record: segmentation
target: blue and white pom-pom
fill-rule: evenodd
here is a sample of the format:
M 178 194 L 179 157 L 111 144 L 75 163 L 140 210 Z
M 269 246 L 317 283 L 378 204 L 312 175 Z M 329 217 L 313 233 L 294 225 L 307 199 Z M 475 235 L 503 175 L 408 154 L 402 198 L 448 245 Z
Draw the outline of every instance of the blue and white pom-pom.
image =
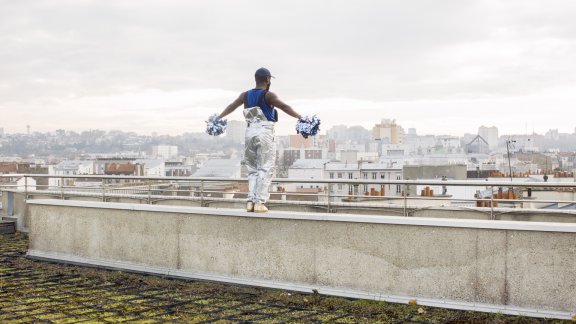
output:
M 206 133 L 213 136 L 217 136 L 222 134 L 225 132 L 227 125 L 227 120 L 219 118 L 217 114 L 213 114 L 215 115 L 210 116 L 208 120 L 209 121 L 206 121 L 207 126 Z
M 320 119 L 315 115 L 311 116 L 313 117 L 304 116 L 306 117 L 301 117 L 298 121 L 296 125 L 296 129 L 297 133 L 302 135 L 305 139 L 309 136 L 315 136 L 319 131 Z

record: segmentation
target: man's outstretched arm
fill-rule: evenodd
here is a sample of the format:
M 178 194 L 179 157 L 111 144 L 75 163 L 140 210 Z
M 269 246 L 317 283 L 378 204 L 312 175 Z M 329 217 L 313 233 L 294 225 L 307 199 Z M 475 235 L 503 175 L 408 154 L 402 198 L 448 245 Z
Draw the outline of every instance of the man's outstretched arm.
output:
M 281 110 L 287 114 L 295 118 L 300 119 L 302 116 L 295 111 L 287 104 L 283 102 L 279 99 L 275 93 L 269 92 L 266 95 L 266 99 L 267 103 Z
M 223 118 L 234 111 L 237 108 L 241 105 L 242 105 L 244 101 L 244 97 L 245 93 L 241 93 L 239 97 L 225 108 L 223 112 L 217 117 L 222 118 Z

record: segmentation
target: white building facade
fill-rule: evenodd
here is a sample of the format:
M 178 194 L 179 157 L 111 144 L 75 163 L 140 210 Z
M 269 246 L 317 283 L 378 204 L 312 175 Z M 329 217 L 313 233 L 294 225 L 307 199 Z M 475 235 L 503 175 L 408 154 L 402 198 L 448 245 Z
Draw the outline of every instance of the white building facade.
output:
M 169 159 L 174 158 L 178 156 L 178 147 L 174 145 L 157 145 L 152 147 L 152 156 L 158 158 Z
M 327 159 L 300 159 L 295 161 L 292 166 L 288 168 L 288 179 L 301 179 L 320 180 L 325 178 L 325 164 L 330 161 Z M 324 187 L 324 185 L 308 183 L 286 183 L 284 186 L 287 191 L 295 191 L 299 188 L 315 188 L 320 186 Z
M 478 131 L 478 135 L 480 135 L 488 144 L 490 149 L 493 150 L 497 148 L 498 146 L 498 128 L 494 126 L 488 127 L 484 126 L 480 126 Z
M 144 176 L 155 177 L 162 177 L 166 175 L 166 171 L 165 162 L 164 160 L 148 159 L 138 159 L 134 161 L 134 164 L 140 164 L 144 166 Z
M 243 144 L 245 141 L 246 123 L 245 121 L 231 120 L 228 123 L 226 130 L 226 137 L 228 138 L 235 143 L 239 144 Z

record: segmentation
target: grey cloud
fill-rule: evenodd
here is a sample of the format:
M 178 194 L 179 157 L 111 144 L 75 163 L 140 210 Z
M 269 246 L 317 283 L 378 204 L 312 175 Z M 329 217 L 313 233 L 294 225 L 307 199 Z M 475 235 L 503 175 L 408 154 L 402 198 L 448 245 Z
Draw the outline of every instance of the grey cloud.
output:
M 205 88 L 242 89 L 251 85 L 251 71 L 260 66 L 269 66 L 278 77 L 274 82 L 286 96 L 307 98 L 341 96 L 382 100 L 433 98 L 467 95 L 503 94 L 533 91 L 560 83 L 573 82 L 569 77 L 554 77 L 559 69 L 574 71 L 574 64 L 566 58 L 574 55 L 574 22 L 569 17 L 575 6 L 568 1 L 558 1 L 544 7 L 540 1 L 306 1 L 274 2 L 257 0 L 249 1 L 50 1 L 4 2 L 0 3 L 0 34 L 3 44 L 0 53 L 0 89 L 0 103 L 92 94 L 121 93 L 127 90 L 154 88 L 166 90 Z M 561 38 L 567 41 L 566 53 L 555 63 L 546 52 L 526 52 L 520 65 L 502 60 L 475 62 L 464 56 L 458 63 L 439 59 L 436 55 L 452 48 L 480 43 L 493 48 L 502 44 L 493 40 L 499 29 L 515 31 L 519 47 L 541 38 Z M 454 73 L 471 65 L 490 71 L 492 77 L 469 80 L 453 79 Z

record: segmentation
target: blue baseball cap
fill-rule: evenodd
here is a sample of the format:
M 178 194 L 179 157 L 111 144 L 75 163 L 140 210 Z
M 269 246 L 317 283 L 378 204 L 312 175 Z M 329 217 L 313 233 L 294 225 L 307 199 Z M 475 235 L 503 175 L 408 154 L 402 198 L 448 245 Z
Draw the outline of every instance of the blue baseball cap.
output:
M 274 78 L 271 74 L 271 72 L 267 69 L 262 67 L 257 70 L 256 69 L 255 76 L 258 77 L 270 77 Z

